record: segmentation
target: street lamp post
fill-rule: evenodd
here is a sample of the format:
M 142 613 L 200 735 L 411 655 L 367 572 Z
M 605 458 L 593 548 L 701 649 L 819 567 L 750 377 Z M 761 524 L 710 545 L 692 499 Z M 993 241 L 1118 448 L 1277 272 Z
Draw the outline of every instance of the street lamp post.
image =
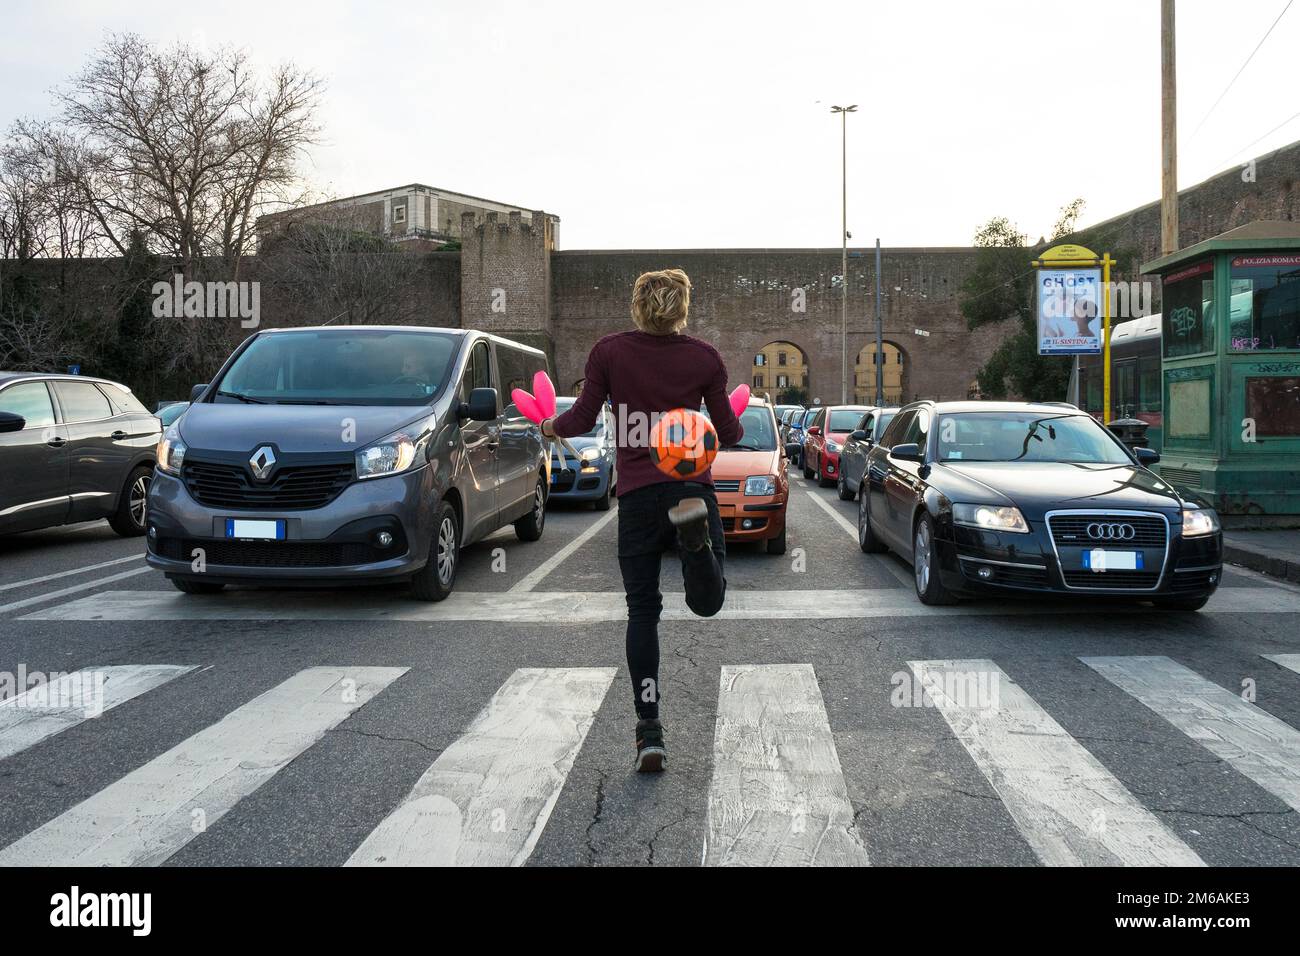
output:
M 842 247 L 842 281 L 841 350 L 842 354 L 841 385 L 841 404 L 848 404 L 847 301 L 848 284 L 847 267 L 847 161 L 846 138 L 846 115 L 857 111 L 857 104 L 844 107 L 832 105 L 831 112 L 840 114 L 842 122 L 842 227 L 841 231 Z

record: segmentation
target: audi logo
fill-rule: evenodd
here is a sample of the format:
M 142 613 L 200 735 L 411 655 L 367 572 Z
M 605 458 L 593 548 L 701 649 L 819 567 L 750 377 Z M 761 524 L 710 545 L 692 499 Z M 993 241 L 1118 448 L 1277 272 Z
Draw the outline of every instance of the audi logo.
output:
M 1103 540 L 1124 541 L 1133 540 L 1136 536 L 1136 530 L 1133 525 L 1121 523 L 1101 523 L 1096 522 L 1088 524 L 1086 531 L 1089 537 L 1095 540 Z

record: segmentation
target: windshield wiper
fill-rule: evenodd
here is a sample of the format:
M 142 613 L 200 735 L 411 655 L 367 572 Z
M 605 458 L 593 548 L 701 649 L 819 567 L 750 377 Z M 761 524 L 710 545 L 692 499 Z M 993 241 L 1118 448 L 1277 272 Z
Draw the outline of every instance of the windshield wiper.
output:
M 276 400 L 276 404 L 295 405 L 331 405 L 338 404 L 326 400 L 288 399 Z
M 254 398 L 238 393 L 223 390 L 219 390 L 215 393 L 219 396 L 233 398 L 246 403 L 263 404 L 267 404 L 266 401 Z
M 751 450 L 755 451 L 766 450 L 756 446 L 741 443 L 733 445 L 725 446 L 721 449 L 724 451 L 731 450 Z

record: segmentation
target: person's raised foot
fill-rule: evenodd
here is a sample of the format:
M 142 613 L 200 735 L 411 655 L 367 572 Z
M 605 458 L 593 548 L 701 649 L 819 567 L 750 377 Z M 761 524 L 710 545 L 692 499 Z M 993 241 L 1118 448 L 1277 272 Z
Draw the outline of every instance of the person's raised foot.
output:
M 635 768 L 636 772 L 661 772 L 666 766 L 666 751 L 662 725 L 658 719 L 644 719 L 638 721 L 636 729 L 636 754 Z
M 703 498 L 694 497 L 684 499 L 669 509 L 668 516 L 671 523 L 675 526 L 680 547 L 689 551 L 698 551 L 710 547 L 708 520 L 708 508 Z

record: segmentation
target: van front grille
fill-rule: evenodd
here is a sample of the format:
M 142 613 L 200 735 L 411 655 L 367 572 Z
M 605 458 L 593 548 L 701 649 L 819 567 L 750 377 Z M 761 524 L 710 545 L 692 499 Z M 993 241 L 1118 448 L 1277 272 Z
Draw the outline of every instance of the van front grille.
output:
M 268 482 L 255 482 L 245 467 L 233 464 L 195 461 L 186 461 L 182 468 L 182 477 L 191 496 L 204 506 L 221 508 L 275 510 L 282 511 L 315 509 L 330 503 L 354 480 L 355 472 L 353 462 L 280 467 Z

